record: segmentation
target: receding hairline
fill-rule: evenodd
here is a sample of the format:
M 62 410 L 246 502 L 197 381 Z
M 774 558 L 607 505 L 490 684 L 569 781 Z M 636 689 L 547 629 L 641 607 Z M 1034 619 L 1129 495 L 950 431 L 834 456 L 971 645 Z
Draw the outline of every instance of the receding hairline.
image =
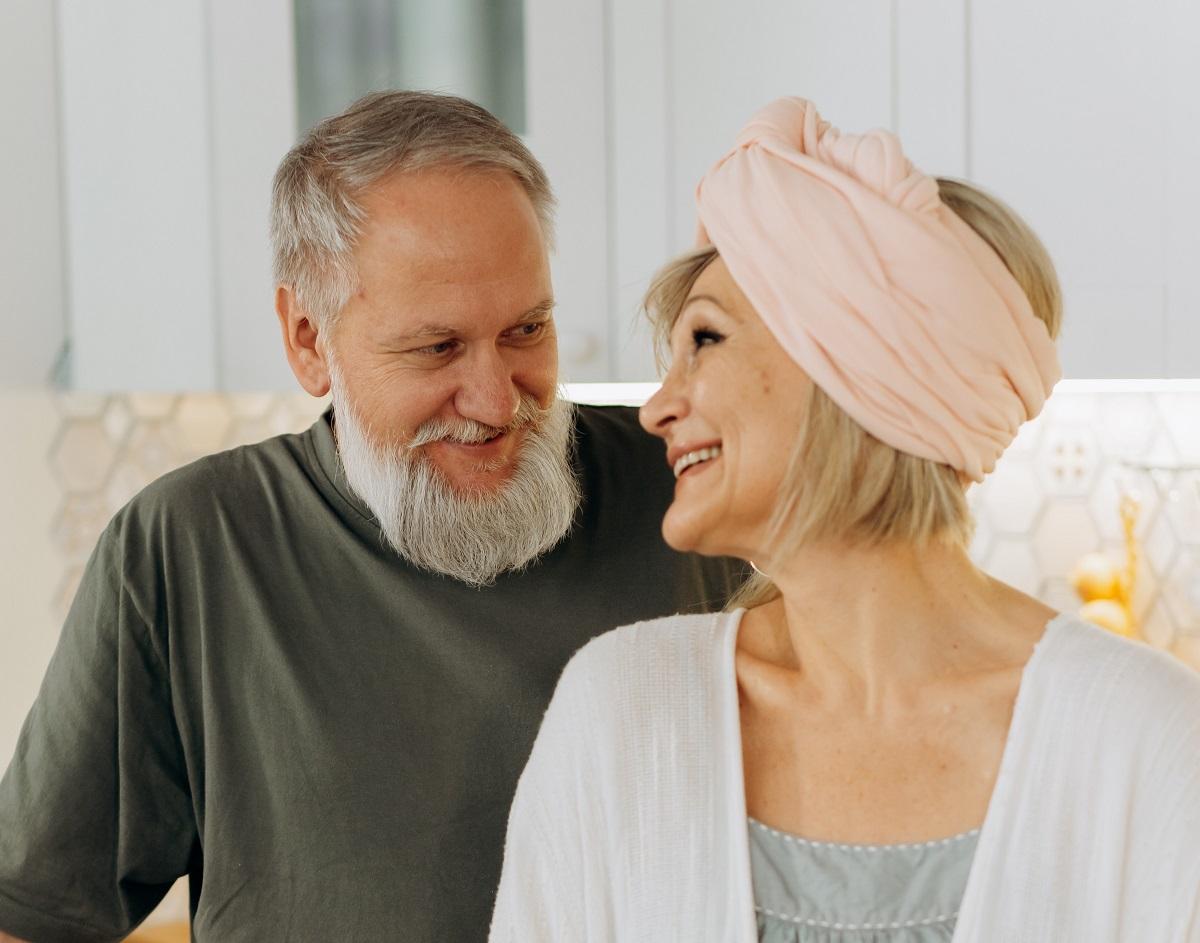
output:
M 519 198 L 528 209 L 549 249 L 550 244 L 544 221 L 533 198 L 521 177 L 510 168 L 488 164 L 473 164 L 469 162 L 451 162 L 434 164 L 413 168 L 397 167 L 358 188 L 347 191 L 347 195 L 353 200 L 363 215 L 361 226 L 369 226 L 380 206 L 389 206 L 404 208 L 404 204 L 417 201 L 406 196 L 408 183 L 420 186 L 423 182 L 444 181 L 452 188 L 464 183 L 481 184 L 498 193 L 508 192 Z

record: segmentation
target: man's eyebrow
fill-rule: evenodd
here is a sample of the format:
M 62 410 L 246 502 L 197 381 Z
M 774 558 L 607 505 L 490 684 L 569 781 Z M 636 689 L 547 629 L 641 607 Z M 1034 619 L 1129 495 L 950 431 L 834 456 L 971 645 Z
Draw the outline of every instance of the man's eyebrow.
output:
M 449 336 L 457 333 L 454 328 L 441 326 L 434 324 L 427 324 L 412 332 L 397 336 L 393 339 L 398 342 L 404 342 L 439 337 Z
M 519 317 L 516 322 L 518 324 L 524 324 L 533 321 L 540 320 L 551 315 L 557 303 L 551 298 L 541 302 L 528 310 Z
M 447 337 L 460 333 L 459 329 L 434 323 L 423 325 L 414 331 L 392 338 L 395 342 L 402 343 L 433 338 Z M 542 320 L 551 314 L 556 304 L 553 299 L 547 299 L 531 308 L 519 316 L 514 323 L 518 325 Z

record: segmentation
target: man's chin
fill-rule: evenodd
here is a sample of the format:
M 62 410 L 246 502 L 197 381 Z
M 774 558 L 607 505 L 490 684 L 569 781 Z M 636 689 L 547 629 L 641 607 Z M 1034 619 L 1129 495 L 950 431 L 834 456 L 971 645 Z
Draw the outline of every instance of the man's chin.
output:
M 441 478 L 454 492 L 464 495 L 476 495 L 500 492 L 511 480 L 515 473 L 519 451 L 525 437 L 523 430 L 505 434 L 490 442 L 479 445 L 460 445 L 444 441 L 430 444 L 423 448 L 426 460 L 435 468 Z
M 486 498 L 500 493 L 512 481 L 513 473 L 511 466 L 495 471 L 482 470 L 473 472 L 456 471 L 452 474 L 439 467 L 443 480 L 452 492 L 461 497 L 475 497 Z

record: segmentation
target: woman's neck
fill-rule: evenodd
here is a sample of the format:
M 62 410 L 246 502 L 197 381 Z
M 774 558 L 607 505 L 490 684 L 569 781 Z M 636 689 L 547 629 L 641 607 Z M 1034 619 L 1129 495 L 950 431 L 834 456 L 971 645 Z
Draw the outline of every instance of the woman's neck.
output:
M 782 597 L 750 613 L 751 630 L 741 648 L 751 655 L 785 671 L 823 701 L 854 706 L 869 713 L 897 708 L 915 699 L 931 684 L 951 683 L 1023 665 L 1053 610 L 980 572 L 961 548 L 938 544 L 919 548 L 904 544 L 870 545 L 826 545 L 809 547 L 773 567 L 770 575 Z

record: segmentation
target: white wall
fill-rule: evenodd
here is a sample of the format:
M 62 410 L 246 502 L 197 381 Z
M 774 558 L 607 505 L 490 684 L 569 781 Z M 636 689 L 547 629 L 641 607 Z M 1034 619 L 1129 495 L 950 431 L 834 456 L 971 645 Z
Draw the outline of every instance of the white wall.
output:
M 16 458 L 0 466 L 0 599 L 4 600 L 0 616 L 0 776 L 12 757 L 22 723 L 36 695 L 60 632 L 53 601 L 67 571 L 52 540 L 52 530 L 62 498 L 59 484 L 49 472 L 47 458 L 61 421 L 52 396 L 48 393 L 14 392 L 3 395 L 4 415 L 20 419 L 8 422 L 4 432 L 6 454 Z
M 5 128 L 0 145 L 0 333 L 0 387 L 43 385 L 47 382 L 65 336 L 55 25 L 53 5 L 45 0 L 5 0 L 0 6 L 0 110 Z

